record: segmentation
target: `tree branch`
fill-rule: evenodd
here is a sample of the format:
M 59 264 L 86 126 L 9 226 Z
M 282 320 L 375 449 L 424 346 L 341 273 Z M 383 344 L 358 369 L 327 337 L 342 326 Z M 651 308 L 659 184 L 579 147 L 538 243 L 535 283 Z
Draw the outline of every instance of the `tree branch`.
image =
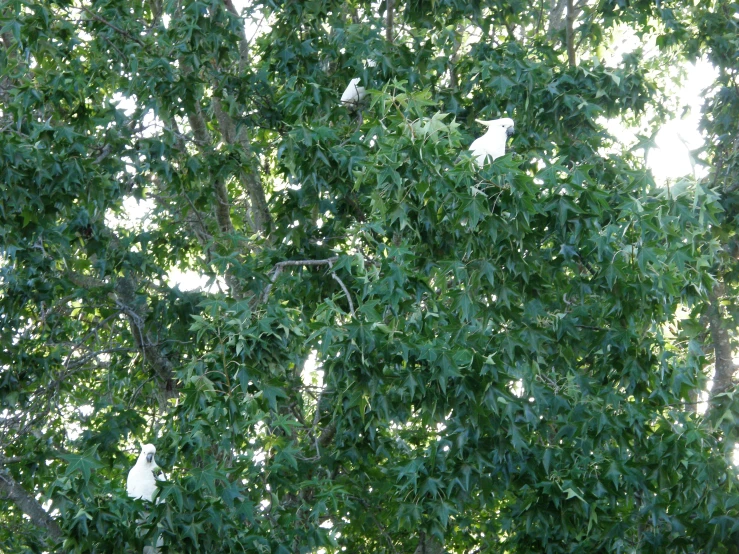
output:
M 574 21 L 576 17 L 576 11 L 574 5 L 574 0 L 567 0 L 566 32 L 566 42 L 569 67 L 575 67 L 577 62 L 576 59 L 576 53 L 574 43 Z
M 318 444 L 323 448 L 329 445 L 332 441 L 336 433 L 336 425 L 332 422 L 324 428 L 318 440 Z
M 239 46 L 240 59 L 239 62 L 239 71 L 243 72 L 247 66 L 249 61 L 249 47 L 243 22 L 240 19 L 240 15 L 231 0 L 224 0 L 224 4 L 229 12 L 234 16 L 240 20 L 241 36 Z
M 119 279 L 116 284 L 117 304 L 128 318 L 130 329 L 137 347 L 144 357 L 145 362 L 152 369 L 159 384 L 160 391 L 164 399 L 177 397 L 177 393 L 173 373 L 173 365 L 161 352 L 157 344 L 153 342 L 145 331 L 145 308 L 137 308 L 135 294 L 136 286 L 130 275 Z
M 25 460 L 27 458 L 20 456 L 8 457 L 4 457 L 0 455 L 0 465 L 4 465 L 21 462 Z
M 551 35 L 563 29 L 565 25 L 565 9 L 567 5 L 567 0 L 550 0 L 549 25 L 548 34 Z
M 721 313 L 720 300 L 724 293 L 724 287 L 722 283 L 717 283 L 709 293 L 708 316 L 709 327 L 714 350 L 715 364 L 715 371 L 713 381 L 713 386 L 709 403 L 710 409 L 716 408 L 717 402 L 715 397 L 730 389 L 733 385 L 733 378 L 737 368 L 733 361 L 732 348 L 728 331 Z
M 393 44 L 394 11 L 394 0 L 386 0 L 386 39 L 389 43 Z
M 450 67 L 450 86 L 455 92 L 458 88 L 458 76 L 456 67 L 459 60 L 459 53 L 464 40 L 464 33 L 465 29 L 464 25 L 460 23 L 455 31 L 454 37 L 453 52 L 449 59 Z
M 0 471 L 0 491 L 20 509 L 31 521 L 35 525 L 45 530 L 53 542 L 60 542 L 63 538 L 63 534 L 60 528 L 54 519 L 46 512 L 38 501 L 13 479 L 9 472 L 5 471 Z
M 338 282 L 343 291 L 344 292 L 348 302 L 350 311 L 350 313 L 354 318 L 354 307 L 352 299 L 348 289 L 341 279 L 333 272 L 331 274 L 333 279 Z
M 270 272 L 272 275 L 270 284 L 265 289 L 262 294 L 262 302 L 266 302 L 267 299 L 271 291 L 272 286 L 284 268 L 291 266 L 312 266 L 327 265 L 331 266 L 334 262 L 338 260 L 338 256 L 333 257 L 321 260 L 289 260 L 276 263 Z
M 251 145 L 244 126 L 240 126 L 237 132 L 232 119 L 223 108 L 219 99 L 214 98 L 213 103 L 214 111 L 223 135 L 227 143 L 231 144 L 238 143 L 241 147 L 250 170 L 240 172 L 239 177 L 246 188 L 250 199 L 252 215 L 255 230 L 266 235 L 268 233 L 271 222 L 271 215 L 269 211 L 264 190 L 259 174 L 253 167 Z M 249 64 L 249 47 L 243 23 L 240 21 L 239 60 L 239 71 L 243 72 Z M 231 0 L 224 0 L 224 4 L 228 12 L 240 20 L 239 13 Z
M 250 167 L 249 171 L 241 171 L 239 176 L 246 189 L 250 199 L 255 231 L 266 234 L 271 223 L 271 216 L 267 205 L 266 198 L 259 174 L 251 168 L 252 154 L 251 145 L 246 134 L 246 128 L 242 125 L 237 132 L 233 121 L 223 108 L 219 99 L 213 98 L 214 112 L 225 141 L 229 144 L 239 144 Z
M 141 40 L 124 30 L 109 22 L 103 18 L 99 16 L 87 8 L 83 6 L 76 8 L 83 11 L 95 20 L 109 27 L 118 33 L 127 38 L 135 42 L 141 46 L 145 45 Z
M 226 186 L 221 176 L 213 176 L 215 197 L 214 213 L 218 227 L 224 234 L 233 234 L 234 228 L 230 213 L 230 200 Z M 187 116 L 197 144 L 202 153 L 211 142 L 207 128 L 207 124 L 200 107 L 197 103 L 194 110 L 189 110 Z M 218 114 L 226 115 L 220 108 L 220 102 L 214 98 L 213 104 L 217 119 L 222 126 L 222 133 L 226 142 L 229 142 L 228 138 L 233 136 L 233 122 L 219 119 Z M 243 290 L 238 280 L 231 271 L 227 271 L 225 277 L 227 283 L 231 290 L 232 295 L 236 298 L 243 298 Z M 180 58 L 183 75 L 186 76 L 192 73 L 192 68 L 184 59 Z M 263 191 L 260 183 L 260 188 L 263 198 Z M 263 204 L 266 210 L 266 199 Z M 248 184 L 246 189 L 250 191 Z

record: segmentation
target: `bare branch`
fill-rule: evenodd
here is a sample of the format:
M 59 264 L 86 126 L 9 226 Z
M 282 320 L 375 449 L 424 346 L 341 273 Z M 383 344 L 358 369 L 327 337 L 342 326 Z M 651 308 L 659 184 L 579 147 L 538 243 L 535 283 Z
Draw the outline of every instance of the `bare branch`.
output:
M 573 0 L 567 0 L 566 32 L 566 42 L 569 67 L 575 67 L 577 62 L 576 59 L 576 53 L 574 43 L 574 21 L 577 16 Z
M 62 540 L 63 536 L 62 532 L 55 520 L 46 512 L 38 501 L 13 479 L 9 472 L 5 471 L 0 471 L 0 491 L 9 499 L 37 526 L 44 529 L 53 542 L 58 542 Z
M 349 306 L 350 310 L 350 314 L 354 317 L 355 315 L 354 311 L 354 307 L 352 299 L 348 289 L 342 280 L 332 271 L 331 275 L 334 280 L 339 284 L 346 296 Z M 329 267 L 332 267 L 332 263 L 329 263 Z
M 270 273 L 272 273 L 271 282 L 265 289 L 262 295 L 261 301 L 265 303 L 271 291 L 272 286 L 284 268 L 291 266 L 312 266 L 327 265 L 331 266 L 331 264 L 338 260 L 338 256 L 333 257 L 321 260 L 289 260 L 276 263 Z
M 304 260 L 289 260 L 276 263 L 272 271 L 281 271 L 282 268 L 290 266 L 307 266 L 330 265 L 338 260 L 338 255 L 330 258 L 319 260 L 312 260 L 308 259 Z
M 103 148 L 101 152 L 95 160 L 94 162 L 95 164 L 99 164 L 101 162 L 110 155 L 111 149 L 110 145 L 106 144 Z
M 336 274 L 332 272 L 332 278 L 338 282 L 344 292 L 348 302 L 350 310 L 350 314 L 354 317 L 354 308 L 350 293 L 347 288 L 343 282 Z
M 0 456 L 0 464 L 3 465 L 22 462 L 23 461 L 27 459 L 24 457 L 19 456 L 11 457 L 6 457 Z
M 386 39 L 389 43 L 393 43 L 393 37 L 394 15 L 394 0 L 386 0 Z

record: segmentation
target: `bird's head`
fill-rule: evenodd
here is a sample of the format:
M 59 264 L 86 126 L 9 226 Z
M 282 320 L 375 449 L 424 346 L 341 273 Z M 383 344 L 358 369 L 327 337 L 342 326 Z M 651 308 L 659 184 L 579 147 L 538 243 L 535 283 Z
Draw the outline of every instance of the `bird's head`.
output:
M 499 129 L 504 132 L 508 136 L 514 135 L 514 121 L 510 118 L 500 118 L 493 120 L 475 120 L 479 123 L 488 127 L 489 131 L 498 132 Z
M 141 453 L 139 457 L 139 461 L 147 464 L 148 465 L 156 466 L 155 458 L 156 450 L 155 446 L 152 444 L 143 444 L 142 447 Z

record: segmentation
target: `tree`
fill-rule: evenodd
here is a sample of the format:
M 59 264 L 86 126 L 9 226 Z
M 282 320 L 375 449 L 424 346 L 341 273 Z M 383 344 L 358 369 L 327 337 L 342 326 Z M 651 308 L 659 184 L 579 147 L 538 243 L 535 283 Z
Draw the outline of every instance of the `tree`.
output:
M 228 0 L 176 2 L 3 1 L 0 87 L 2 251 L 0 401 L 0 551 L 137 551 L 161 531 L 167 552 L 735 552 L 739 525 L 732 454 L 736 413 L 731 356 L 736 329 L 737 97 L 735 2 L 604 1 L 470 2 L 460 0 L 251 2 L 242 9 Z M 703 115 L 709 144 L 699 156 L 711 170 L 707 179 L 656 186 L 638 151 L 675 107 L 668 93 L 670 63 L 706 55 L 720 71 Z M 167 477 L 155 506 L 127 499 L 124 480 L 140 442 L 154 442 Z M 518 131 L 509 154 L 479 169 L 465 149 L 481 129 L 474 120 L 513 116 Z M 650 56 L 637 49 L 610 65 L 602 56 L 619 24 L 660 45 Z M 605 130 L 606 119 L 648 130 L 634 149 L 619 143 Z M 206 275 L 211 286 L 186 293 L 166 278 L 174 268 Z M 369 92 L 357 111 L 338 104 L 342 90 L 357 76 Z M 695 407 L 715 365 L 713 397 L 705 417 Z M 132 198 L 151 204 L 146 220 L 126 220 Z M 322 378 L 309 381 L 313 360 Z

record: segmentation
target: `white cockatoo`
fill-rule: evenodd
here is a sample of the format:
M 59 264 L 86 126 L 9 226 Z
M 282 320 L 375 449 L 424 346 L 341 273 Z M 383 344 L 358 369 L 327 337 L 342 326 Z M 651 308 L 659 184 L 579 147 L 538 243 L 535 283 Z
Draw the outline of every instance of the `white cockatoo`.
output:
M 129 497 L 151 501 L 153 500 L 157 490 L 156 483 L 157 478 L 154 472 L 158 467 L 155 460 L 156 449 L 153 444 L 143 444 L 138 460 L 129 472 L 127 480 L 127 492 Z
M 127 492 L 130 497 L 136 499 L 143 499 L 149 501 L 153 501 L 157 490 L 156 481 L 165 479 L 161 473 L 155 476 L 155 471 L 159 468 L 155 461 L 156 447 L 152 444 L 143 444 L 138 460 L 129 472 L 127 480 Z M 159 534 L 156 541 L 156 546 L 145 546 L 143 550 L 143 554 L 159 554 L 160 548 L 163 544 L 163 538 Z M 158 504 L 162 499 L 157 499 Z M 138 520 L 139 523 L 144 520 Z
M 349 108 L 356 109 L 360 103 L 366 96 L 366 92 L 365 87 L 359 86 L 360 78 L 353 78 L 341 96 L 341 103 Z
M 479 166 L 482 166 L 488 156 L 493 160 L 504 155 L 507 140 L 514 132 L 514 121 L 509 118 L 502 118 L 498 119 L 485 121 L 481 120 L 475 120 L 479 123 L 488 127 L 487 131 L 483 136 L 476 139 L 469 148 L 472 152 Z

